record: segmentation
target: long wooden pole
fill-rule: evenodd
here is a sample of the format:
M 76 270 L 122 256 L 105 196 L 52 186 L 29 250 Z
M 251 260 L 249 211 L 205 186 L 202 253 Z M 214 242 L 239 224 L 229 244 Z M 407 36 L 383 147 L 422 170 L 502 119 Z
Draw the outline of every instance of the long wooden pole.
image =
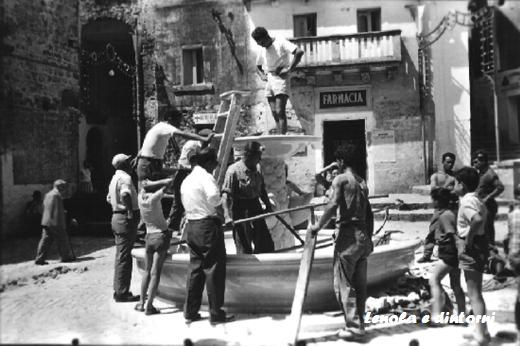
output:
M 310 228 L 308 229 L 306 235 L 305 243 L 296 284 L 295 292 L 290 315 L 288 320 L 289 324 L 289 337 L 290 335 L 289 344 L 296 345 L 298 338 L 305 299 L 307 292 L 314 253 L 317 237 Z M 314 207 L 311 207 L 311 221 L 313 225 L 315 222 L 315 218 Z

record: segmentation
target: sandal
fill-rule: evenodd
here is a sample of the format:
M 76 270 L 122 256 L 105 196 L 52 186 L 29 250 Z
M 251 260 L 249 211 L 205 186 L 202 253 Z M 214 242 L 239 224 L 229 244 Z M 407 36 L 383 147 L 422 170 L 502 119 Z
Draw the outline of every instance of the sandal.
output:
M 134 310 L 141 312 L 144 312 L 145 310 L 142 303 L 137 303 L 134 308 Z
M 160 311 L 156 309 L 156 308 L 152 306 L 151 308 L 147 308 L 145 311 L 145 315 L 161 314 L 160 313 Z

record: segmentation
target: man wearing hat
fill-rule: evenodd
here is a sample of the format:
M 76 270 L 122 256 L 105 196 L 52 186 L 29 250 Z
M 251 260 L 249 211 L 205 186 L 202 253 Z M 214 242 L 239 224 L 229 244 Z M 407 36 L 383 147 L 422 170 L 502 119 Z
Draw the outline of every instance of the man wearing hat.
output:
M 182 217 L 185 210 L 182 203 L 180 190 L 182 182 L 190 173 L 192 169 L 192 164 L 191 160 L 194 154 L 206 147 L 209 143 L 206 141 L 192 139 L 185 142 L 182 148 L 180 156 L 178 161 L 179 169 L 176 173 L 172 184 L 172 188 L 174 196 L 169 218 L 169 228 L 177 231 L 179 230 Z M 198 135 L 202 138 L 206 138 L 213 133 L 210 129 L 203 129 L 198 132 Z
M 263 148 L 258 142 L 250 142 L 245 145 L 242 159 L 229 166 L 226 173 L 222 189 L 224 213 L 226 223 L 231 223 L 232 221 L 255 216 L 263 213 L 262 207 L 259 199 L 261 199 L 266 208 L 266 212 L 272 212 L 272 207 L 265 186 L 264 180 L 262 174 L 258 171 L 257 166 L 261 160 Z M 247 223 L 233 226 L 233 235 L 237 251 L 237 253 L 264 253 L 274 251 L 274 244 L 271 236 L 266 224 L 265 219 L 260 219 Z M 252 247 L 252 242 L 254 245 L 254 250 Z
M 62 262 L 73 262 L 75 259 L 66 230 L 65 212 L 63 202 L 63 198 L 67 190 L 67 182 L 61 179 L 57 179 L 53 185 L 53 189 L 46 194 L 43 203 L 43 212 L 41 221 L 42 231 L 42 236 L 38 246 L 37 255 L 34 264 L 41 265 L 49 264 L 45 260 L 48 250 L 54 239 L 56 239 L 60 256 Z
M 116 251 L 114 269 L 114 293 L 113 297 L 116 302 L 127 302 L 139 300 L 139 296 L 134 296 L 130 291 L 130 285 L 132 269 L 132 260 L 131 253 L 137 232 L 137 225 L 139 213 L 138 208 L 137 193 L 130 176 L 131 168 L 130 160 L 131 156 L 124 154 L 118 154 L 113 157 L 112 164 L 116 170 L 110 183 L 107 198 L 107 202 L 111 204 L 113 213 L 112 217 L 111 224 L 115 239 Z

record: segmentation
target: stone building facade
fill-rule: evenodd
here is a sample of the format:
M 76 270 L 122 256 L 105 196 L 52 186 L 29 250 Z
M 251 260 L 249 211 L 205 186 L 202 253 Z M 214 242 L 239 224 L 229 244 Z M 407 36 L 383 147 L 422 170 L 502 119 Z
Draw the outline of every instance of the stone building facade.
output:
M 25 204 L 29 201 L 34 190 L 39 190 L 43 193 L 47 192 L 55 179 L 62 178 L 75 183 L 77 178 L 77 151 L 70 149 L 78 147 L 78 124 L 80 116 L 78 101 L 79 89 L 79 68 L 77 48 L 78 38 L 77 22 L 78 14 L 78 1 L 61 0 L 53 1 L 45 0 L 39 1 L 23 0 L 21 1 L 1 1 L 0 6 L 0 129 L 0 202 L 2 234 L 12 234 L 18 232 Z
M 461 26 L 450 28 L 429 50 L 428 83 L 435 86 L 426 102 L 420 91 L 425 80 L 420 67 L 418 35 L 430 32 L 451 9 L 466 12 L 467 1 L 427 2 L 408 0 L 381 1 L 287 0 L 50 0 L 28 1 L 3 0 L 0 7 L 2 21 L 0 110 L 2 114 L 1 178 L 2 234 L 14 233 L 18 226 L 23 206 L 35 188 L 46 192 L 53 180 L 59 177 L 77 183 L 79 166 L 87 159 L 93 166 L 92 178 L 99 195 L 103 196 L 111 174 L 110 159 L 117 152 L 136 154 L 146 131 L 162 113 L 172 114 L 181 128 L 190 132 L 202 127 L 210 127 L 220 101 L 219 94 L 232 89 L 247 89 L 252 91 L 240 119 L 238 134 L 268 133 L 275 125 L 264 95 L 264 83 L 255 75 L 258 47 L 249 35 L 256 26 L 265 26 L 273 35 L 290 39 L 307 52 L 291 79 L 291 101 L 288 108 L 289 124 L 291 132 L 322 137 L 321 145 L 309 146 L 288 161 L 290 179 L 310 191 L 315 170 L 330 162 L 334 148 L 345 141 L 357 145 L 361 172 L 367 178 L 372 193 L 409 192 L 412 186 L 425 183 L 445 150 L 453 151 L 464 161 L 469 160 L 470 143 L 469 82 L 467 51 L 468 29 Z

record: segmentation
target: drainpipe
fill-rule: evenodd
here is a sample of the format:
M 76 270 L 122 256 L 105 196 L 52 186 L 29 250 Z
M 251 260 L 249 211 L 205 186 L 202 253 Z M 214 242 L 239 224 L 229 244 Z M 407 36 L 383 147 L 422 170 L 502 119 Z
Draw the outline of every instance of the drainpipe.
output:
M 500 134 L 498 112 L 498 101 L 496 83 L 496 72 L 498 68 L 498 61 L 499 63 L 498 54 L 499 54 L 496 36 L 497 33 L 496 28 L 496 14 L 497 8 L 492 6 L 492 32 L 493 62 L 493 69 L 492 76 L 487 74 L 486 75 L 489 79 L 491 83 L 493 95 L 494 111 L 494 118 L 495 134 L 496 148 L 495 146 L 497 165 L 500 161 Z
M 137 147 L 136 152 L 139 152 L 141 145 L 141 128 L 143 109 L 142 97 L 141 82 L 141 43 L 139 35 L 139 26 L 138 17 L 135 20 L 135 28 L 134 32 L 132 36 L 133 40 L 135 61 L 135 77 L 134 81 L 135 85 L 135 113 L 137 140 Z
M 497 164 L 501 161 L 500 158 L 500 135 L 499 130 L 498 107 L 498 102 L 496 86 L 495 78 L 487 74 L 486 75 L 486 76 L 490 82 L 492 91 L 493 93 L 494 115 L 495 138 L 495 142 L 496 158 Z M 495 71 L 493 74 L 496 75 Z

